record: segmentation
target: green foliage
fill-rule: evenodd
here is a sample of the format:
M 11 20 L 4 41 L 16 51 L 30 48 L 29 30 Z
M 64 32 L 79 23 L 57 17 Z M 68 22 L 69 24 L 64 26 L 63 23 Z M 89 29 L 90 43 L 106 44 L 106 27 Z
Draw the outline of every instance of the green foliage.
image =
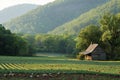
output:
M 102 34 L 98 26 L 89 25 L 89 26 L 84 27 L 86 28 L 81 29 L 80 33 L 79 34 L 79 35 L 76 40 L 77 40 L 76 48 L 80 50 L 80 51 L 84 50 L 88 47 L 91 42 L 94 43 L 99 43 L 100 42 L 100 38 Z
M 29 50 L 27 42 L 25 40 L 18 36 L 15 37 L 15 43 L 14 41 L 15 48 L 14 48 L 16 52 L 16 55 L 21 56 L 28 56 L 32 54 L 29 54 L 28 50 Z
M 77 59 L 80 60 L 84 60 L 85 59 L 85 55 L 84 55 L 80 53 L 77 55 Z
M 63 24 L 72 20 L 77 17 L 83 13 L 84 13 L 91 9 L 96 7 L 97 6 L 106 2 L 105 0 L 90 0 L 92 1 L 86 0 L 58 0 L 54 1 L 54 2 L 43 6 L 39 6 L 39 7 L 27 13 L 26 14 L 11 20 L 10 21 L 5 23 L 5 27 L 6 27 L 14 32 L 19 33 L 29 33 L 33 34 L 34 32 L 34 34 L 39 33 L 46 33 L 53 30 L 55 28 Z M 91 5 L 90 3 L 95 3 Z
M 12 72 L 23 73 L 52 73 L 71 73 L 88 74 L 98 74 L 96 75 L 101 74 L 103 75 L 108 74 L 115 75 L 119 75 L 120 67 L 119 69 L 120 65 L 120 61 L 81 61 L 68 58 L 54 57 L 14 57 L 4 56 L 0 56 L 0 73 L 8 73 L 12 71 Z
M 25 41 L 27 42 L 28 50 L 29 55 L 33 55 L 31 54 L 35 53 L 35 48 L 34 41 L 35 43 L 34 35 L 24 34 L 25 35 L 20 35 L 24 40 Z
M 109 54 L 110 56 L 108 57 L 113 58 L 114 58 L 118 56 L 118 52 L 116 53 L 117 48 L 119 48 L 120 46 L 120 17 L 117 15 L 108 14 L 104 16 L 103 17 L 101 20 L 101 30 L 103 31 L 102 40 L 106 45 L 107 46 L 109 46 L 110 50 Z
M 120 12 L 120 0 L 107 0 L 108 1 L 106 2 L 108 3 L 105 3 L 103 5 L 99 5 L 98 7 L 92 9 L 87 12 L 85 12 L 85 13 L 80 15 L 76 18 L 75 18 L 71 21 L 61 25 L 56 28 L 52 31 L 49 33 L 54 34 L 67 34 L 78 35 L 80 29 L 85 27 L 86 26 L 90 24 L 92 24 L 97 25 L 95 24 L 99 25 L 99 21 L 98 21 L 101 17 L 102 16 L 107 13 L 109 12 L 110 13 L 115 13 L 115 14 Z M 107 1 L 106 0 L 105 0 L 103 1 Z M 100 1 L 102 0 L 98 0 Z
M 76 40 L 77 40 L 77 44 L 76 45 L 77 49 L 79 49 L 79 51 L 85 50 L 88 46 L 90 43 L 90 42 L 99 44 L 106 52 L 107 54 L 107 58 L 110 59 L 119 59 L 120 53 L 119 54 L 120 49 L 119 51 L 120 47 L 120 19 L 119 14 L 114 15 L 112 14 L 107 14 L 105 15 L 104 15 L 100 21 L 100 26 L 102 27 L 98 28 L 100 27 L 90 25 L 86 27 L 80 31 L 79 35 Z
M 28 54 L 27 50 L 28 48 L 27 47 L 27 43 L 21 38 L 10 32 L 10 30 L 6 30 L 0 23 L 0 55 L 15 55 L 13 56 L 20 55 L 27 55 Z
M 38 34 L 33 36 L 31 35 L 26 35 L 26 34 L 22 36 L 29 44 L 29 47 L 30 45 L 32 49 L 33 48 L 32 50 L 36 52 L 44 52 L 59 53 L 68 53 L 69 54 L 74 53 L 75 49 L 75 46 L 76 42 L 75 42 L 73 37 L 68 35 L 58 35 L 60 36 L 56 35 L 48 35 Z

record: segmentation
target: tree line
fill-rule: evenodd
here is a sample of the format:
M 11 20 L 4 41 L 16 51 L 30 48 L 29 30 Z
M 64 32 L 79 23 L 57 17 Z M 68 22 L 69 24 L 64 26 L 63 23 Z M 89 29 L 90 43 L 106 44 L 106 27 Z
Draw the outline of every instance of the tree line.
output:
M 57 35 L 41 34 L 34 35 L 26 34 L 17 34 L 11 33 L 11 31 L 4 28 L 4 26 L 0 25 L 0 55 L 19 56 L 31 56 L 35 54 L 36 53 L 42 52 L 57 53 L 66 54 L 70 54 L 74 53 L 75 46 L 75 42 L 73 36 L 67 35 Z
M 77 40 L 76 48 L 80 50 L 81 51 L 85 50 L 91 42 L 93 43 L 97 43 L 103 48 L 107 55 L 107 59 L 120 59 L 120 14 L 118 14 L 114 15 L 109 13 L 105 15 L 100 19 L 100 24 L 98 25 L 89 25 L 82 29 L 81 30 L 79 34 L 79 35 L 76 40 Z
M 91 24 L 87 26 L 80 30 L 80 32 L 78 36 L 64 35 L 60 35 L 42 34 L 31 35 L 29 34 L 15 34 L 10 32 L 12 31 L 5 29 L 1 24 L 0 27 L 0 55 L 6 55 L 23 56 L 31 56 L 35 53 L 42 52 L 57 53 L 61 53 L 71 55 L 71 54 L 76 55 L 76 53 L 78 53 L 85 50 L 89 45 L 91 42 L 94 43 L 98 43 L 104 50 L 107 54 L 107 59 L 120 59 L 120 22 L 120 14 L 115 14 L 117 15 L 111 14 L 106 14 L 100 19 L 100 23 L 97 25 L 93 25 Z
M 20 56 L 24 55 L 28 55 L 28 50 L 27 47 L 28 49 L 27 42 L 25 40 L 15 34 L 11 33 L 11 31 L 4 28 L 5 27 L 1 25 L 3 24 L 0 24 L 0 55 L 7 55 L 16 56 L 20 55 L 18 56 L 22 55 Z
M 74 53 L 75 45 L 76 45 L 74 40 L 73 36 L 67 35 L 53 35 L 45 34 L 41 34 L 33 35 L 25 34 L 20 36 L 25 39 L 28 43 L 28 45 L 32 48 L 29 50 L 33 50 L 29 52 L 32 52 L 37 53 L 42 52 L 57 53 L 70 54 Z

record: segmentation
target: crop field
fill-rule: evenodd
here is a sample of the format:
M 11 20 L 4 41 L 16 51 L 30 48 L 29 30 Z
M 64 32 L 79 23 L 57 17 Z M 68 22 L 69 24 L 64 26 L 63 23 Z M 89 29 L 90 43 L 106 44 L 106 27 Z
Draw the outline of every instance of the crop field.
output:
M 16 73 L 16 74 L 20 73 L 31 74 L 49 74 L 47 73 L 52 74 L 61 74 L 61 73 L 66 75 L 69 74 L 85 74 L 102 75 L 109 75 L 120 76 L 120 61 L 80 61 L 75 59 L 71 59 L 63 57 L 15 57 L 1 56 L 0 59 L 0 74 L 3 76 L 9 75 L 7 74 L 14 75 L 11 73 Z M 118 79 L 113 79 L 116 80 L 120 80 Z M 79 77 L 76 75 L 75 75 L 75 76 Z M 75 80 L 77 80 L 76 78 Z

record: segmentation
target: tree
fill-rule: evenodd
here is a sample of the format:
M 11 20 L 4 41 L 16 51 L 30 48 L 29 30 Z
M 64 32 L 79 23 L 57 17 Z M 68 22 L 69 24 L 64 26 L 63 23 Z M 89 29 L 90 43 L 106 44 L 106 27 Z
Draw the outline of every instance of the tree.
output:
M 31 37 L 27 35 L 23 35 L 22 37 L 29 43 L 29 47 L 30 45 L 32 49 L 34 47 L 35 52 L 42 52 L 57 53 L 65 53 L 63 54 L 68 53 L 70 54 L 74 52 L 75 44 L 75 42 L 73 36 L 67 35 L 53 35 L 43 34 L 45 35 L 41 34 L 36 34 L 38 35 L 35 35 Z
M 13 34 L 9 31 L 11 30 L 6 30 L 4 27 L 4 25 L 3 27 L 1 23 L 0 26 L 0 55 L 13 55 L 14 53 L 14 49 L 12 48 L 13 44 L 12 44 L 14 41 Z
M 27 50 L 28 48 L 27 47 L 27 43 L 24 41 L 25 40 L 20 37 L 15 35 L 17 34 L 10 33 L 12 32 L 9 30 L 7 30 L 4 28 L 5 27 L 0 24 L 0 55 L 7 55 L 8 57 L 8 55 L 12 56 L 21 55 L 27 55 L 28 54 Z
M 115 52 L 118 47 L 120 47 L 120 16 L 119 15 L 107 14 L 108 15 L 104 15 L 101 20 L 100 22 L 101 24 L 101 30 L 103 33 L 102 37 L 102 41 L 110 47 L 110 53 L 109 51 L 110 55 L 109 53 L 110 57 L 111 58 L 115 57 L 118 55 L 114 53 L 117 53 Z
M 34 52 L 35 54 L 35 48 L 36 48 L 34 44 L 35 42 L 34 35 L 27 34 L 23 34 L 25 35 L 22 35 L 22 38 L 27 42 L 28 48 L 28 52 L 31 56 Z
M 28 44 L 24 39 L 20 37 L 15 35 L 14 38 L 15 39 L 13 45 L 14 43 L 14 47 L 13 47 L 15 50 L 15 54 L 13 55 L 23 56 L 27 56 L 31 55 L 28 51 L 29 47 L 28 49 Z
M 91 42 L 94 43 L 99 43 L 100 42 L 100 38 L 102 34 L 98 26 L 90 25 L 86 26 L 85 28 L 81 29 L 81 30 L 79 34 L 79 35 L 76 40 L 77 40 L 77 44 L 76 45 L 77 49 L 81 50 L 81 51 L 86 49 Z

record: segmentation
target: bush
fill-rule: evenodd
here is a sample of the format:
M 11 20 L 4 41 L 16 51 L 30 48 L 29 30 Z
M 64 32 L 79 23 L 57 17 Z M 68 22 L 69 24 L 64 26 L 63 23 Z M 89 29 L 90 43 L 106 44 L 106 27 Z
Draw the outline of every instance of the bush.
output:
M 80 52 L 77 56 L 77 59 L 82 60 L 84 60 L 85 55 L 81 53 Z

